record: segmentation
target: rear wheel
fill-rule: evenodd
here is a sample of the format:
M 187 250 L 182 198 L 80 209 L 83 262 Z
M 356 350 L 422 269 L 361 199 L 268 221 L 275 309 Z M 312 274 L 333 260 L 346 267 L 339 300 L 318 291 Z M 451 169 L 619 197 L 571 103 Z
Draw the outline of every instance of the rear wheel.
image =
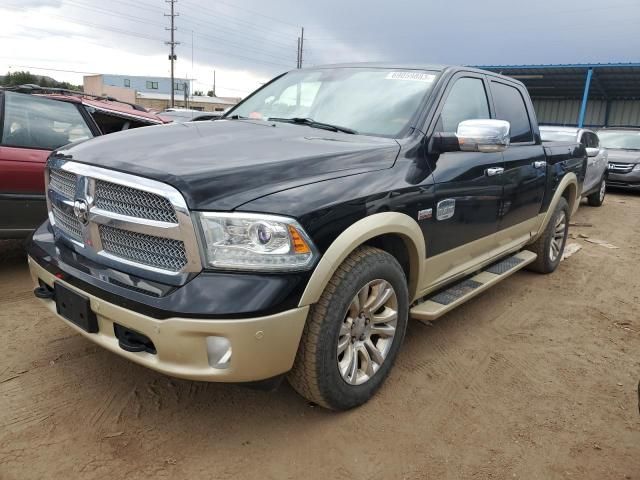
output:
M 598 207 L 602 205 L 605 198 L 606 192 L 606 182 L 603 177 L 599 186 L 598 191 L 591 194 L 587 196 L 587 200 L 589 205 L 594 207 Z
M 385 251 L 366 246 L 356 249 L 340 266 L 330 281 L 317 304 L 312 306 L 303 334 L 294 366 L 289 375 L 289 381 L 295 390 L 307 399 L 325 407 L 338 410 L 344 410 L 363 404 L 372 397 L 385 380 L 393 364 L 404 336 L 408 319 L 408 294 L 405 275 L 397 260 Z
M 569 219 L 569 206 L 565 199 L 561 198 L 557 206 L 551 219 L 542 235 L 532 244 L 525 248 L 537 254 L 536 260 L 528 266 L 528 269 L 541 273 L 550 273 L 554 271 L 560 263 L 568 235 Z

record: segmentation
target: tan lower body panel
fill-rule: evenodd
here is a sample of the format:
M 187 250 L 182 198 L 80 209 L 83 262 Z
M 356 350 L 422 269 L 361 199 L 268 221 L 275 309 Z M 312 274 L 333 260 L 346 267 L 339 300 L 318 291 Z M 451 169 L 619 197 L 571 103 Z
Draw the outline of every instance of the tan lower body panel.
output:
M 437 318 L 469 300 L 529 264 L 533 262 L 537 258 L 537 254 L 527 251 L 522 251 L 512 256 L 521 261 L 518 265 L 500 274 L 482 271 L 469 279 L 481 285 L 457 299 L 457 300 L 446 305 L 429 300 L 419 304 L 412 308 L 410 312 L 410 316 L 419 320 L 431 321 Z
M 417 297 L 422 297 L 460 278 L 464 277 L 506 255 L 519 250 L 528 243 L 538 230 L 543 219 L 543 215 L 539 215 L 534 218 L 475 241 L 427 259 L 425 263 L 424 284 Z
M 38 278 L 51 287 L 56 281 L 89 298 L 91 308 L 97 316 L 99 333 L 89 333 L 59 316 L 67 324 L 85 337 L 108 350 L 139 364 L 171 376 L 193 380 L 223 382 L 243 382 L 263 380 L 289 371 L 293 364 L 309 307 L 302 307 L 269 316 L 245 319 L 216 320 L 184 318 L 155 319 L 123 308 L 82 291 L 58 279 L 29 258 L 29 265 L 34 284 L 38 287 Z M 148 336 L 156 347 L 157 353 L 137 352 L 127 352 L 120 347 L 113 328 L 114 322 Z M 230 343 L 232 351 L 227 368 L 214 368 L 209 365 L 206 339 L 211 336 L 225 337 Z M 43 300 L 44 304 L 57 316 L 54 300 Z

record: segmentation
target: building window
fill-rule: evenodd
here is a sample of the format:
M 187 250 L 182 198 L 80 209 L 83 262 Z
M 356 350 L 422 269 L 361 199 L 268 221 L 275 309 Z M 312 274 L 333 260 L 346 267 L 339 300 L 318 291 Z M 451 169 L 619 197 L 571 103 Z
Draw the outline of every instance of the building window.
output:
M 224 111 L 224 108 L 220 107 L 215 107 L 215 109 L 213 109 L 217 112 L 220 111 Z
M 174 90 L 181 91 L 183 91 L 185 87 L 185 83 L 175 82 L 174 86 Z
M 148 81 L 146 81 L 146 88 L 148 89 L 152 89 L 157 90 L 158 88 L 158 82 Z
M 130 88 L 131 84 L 130 86 L 130 79 L 124 79 L 124 87 Z

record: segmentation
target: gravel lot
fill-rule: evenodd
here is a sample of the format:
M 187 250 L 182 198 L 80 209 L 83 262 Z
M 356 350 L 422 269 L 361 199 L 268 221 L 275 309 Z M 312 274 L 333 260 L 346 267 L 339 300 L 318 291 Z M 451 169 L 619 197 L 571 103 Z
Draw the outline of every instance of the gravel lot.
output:
M 4 344 L 0 352 L 0 479 L 97 478 L 230 478 L 417 479 L 427 478 L 640 479 L 640 420 L 637 387 L 640 376 L 640 195 L 610 194 L 601 209 L 582 206 L 573 221 L 593 226 L 573 226 L 570 240 L 583 248 L 564 261 L 557 272 L 547 277 L 523 271 L 429 326 L 412 321 L 396 367 L 380 393 L 366 406 L 338 415 L 304 403 L 286 384 L 273 394 L 234 386 L 174 380 L 135 365 L 94 346 L 53 317 L 34 298 L 26 264 L 16 243 L 0 244 L 0 328 Z M 620 248 L 610 249 L 587 240 L 605 240 Z

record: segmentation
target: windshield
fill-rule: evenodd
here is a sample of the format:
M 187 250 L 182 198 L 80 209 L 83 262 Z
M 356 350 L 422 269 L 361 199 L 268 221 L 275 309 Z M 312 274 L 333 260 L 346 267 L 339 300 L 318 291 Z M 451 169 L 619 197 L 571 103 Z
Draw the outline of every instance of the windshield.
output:
M 575 132 L 556 130 L 550 130 L 541 128 L 540 130 L 541 138 L 543 142 L 575 142 L 577 133 Z
M 617 131 L 609 130 L 598 131 L 598 136 L 600 140 L 600 145 L 606 148 L 619 149 L 625 149 L 640 150 L 640 131 L 628 130 L 630 131 L 621 130 Z
M 360 134 L 396 137 L 407 127 L 434 84 L 437 72 L 414 70 L 394 70 L 370 68 L 338 68 L 329 70 L 294 71 L 288 73 L 259 91 L 232 110 L 228 115 L 267 120 L 271 118 L 286 119 L 301 118 L 354 130 Z

